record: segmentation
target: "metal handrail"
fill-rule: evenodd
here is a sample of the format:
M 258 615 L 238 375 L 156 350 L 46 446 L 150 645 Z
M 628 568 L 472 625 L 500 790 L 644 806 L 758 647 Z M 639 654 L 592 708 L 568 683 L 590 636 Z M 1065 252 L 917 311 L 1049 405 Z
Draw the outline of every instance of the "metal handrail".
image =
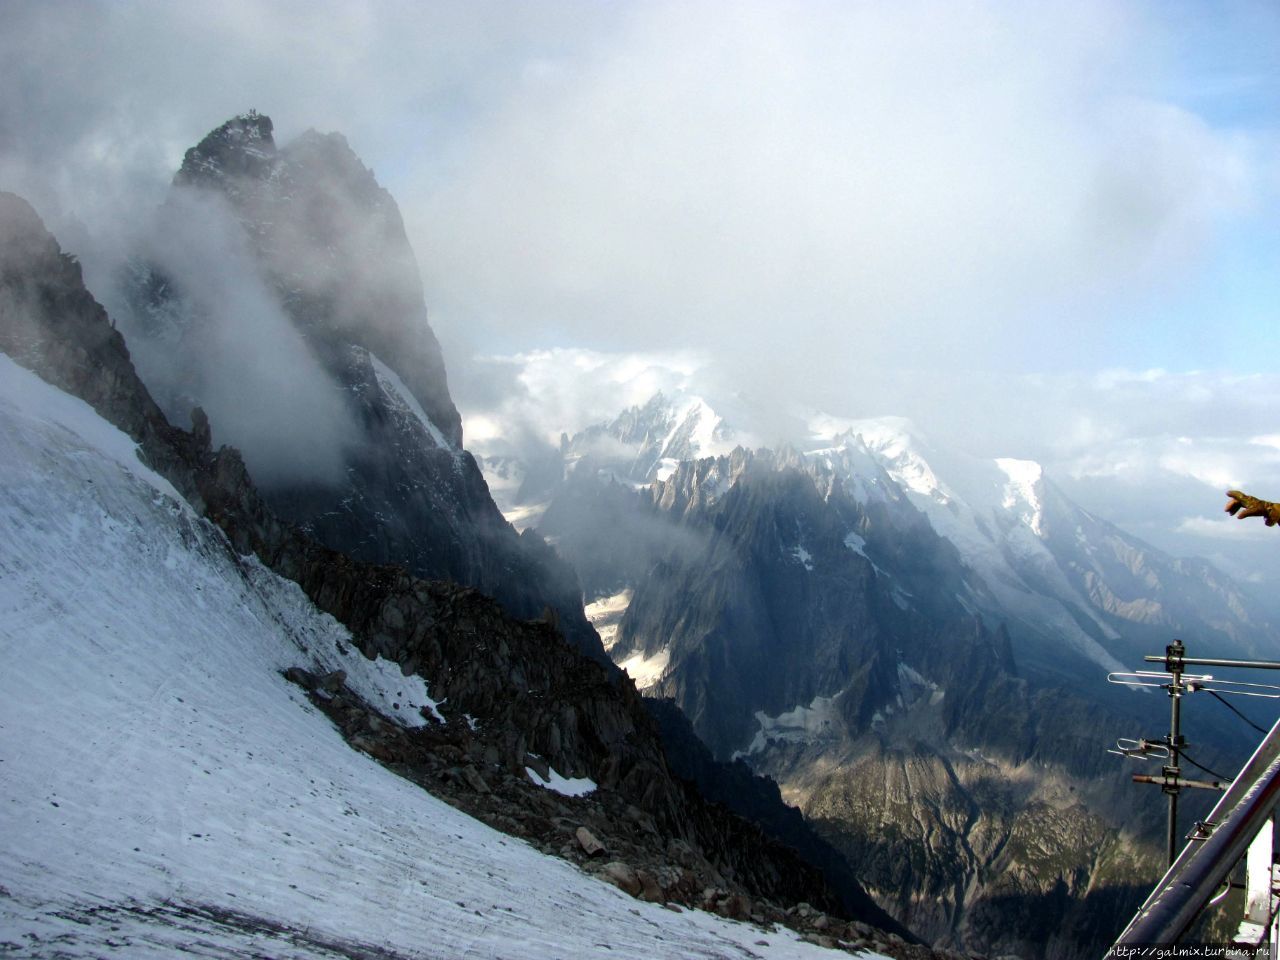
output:
M 1186 665 L 1230 667 L 1253 669 L 1280 669 L 1280 661 L 1265 661 L 1211 658 L 1195 658 L 1176 655 L 1146 655 L 1143 661 L 1154 663 L 1164 663 L 1169 667 L 1176 666 L 1180 669 Z
M 1181 938 L 1242 857 L 1250 843 L 1271 817 L 1280 801 L 1280 724 L 1277 720 L 1191 842 L 1187 844 L 1106 956 L 1111 957 L 1122 953 L 1118 948 L 1174 943 Z M 1205 838 L 1203 828 L 1210 831 Z

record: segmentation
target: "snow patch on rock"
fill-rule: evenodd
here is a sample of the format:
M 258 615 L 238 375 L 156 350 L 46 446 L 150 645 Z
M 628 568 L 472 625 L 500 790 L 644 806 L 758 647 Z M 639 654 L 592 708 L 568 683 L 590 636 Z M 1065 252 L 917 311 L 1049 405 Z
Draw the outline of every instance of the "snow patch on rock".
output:
M 801 705 L 772 718 L 763 711 L 757 711 L 754 715 L 760 727 L 746 749 L 735 753 L 735 757 L 752 755 L 763 751 L 771 741 L 806 744 L 835 737 L 840 727 L 840 719 L 836 704 L 838 697 L 817 697 L 807 706 Z
M 610 651 L 617 643 L 617 633 L 620 622 L 634 595 L 634 588 L 628 587 L 617 593 L 596 600 L 584 606 L 584 611 L 587 619 L 597 631 L 606 652 Z
M 534 768 L 526 766 L 525 771 L 532 782 L 544 788 L 565 796 L 578 797 L 589 795 L 597 789 L 597 784 L 589 778 L 566 778 L 562 776 L 553 768 L 549 768 L 548 775 L 545 779 Z
M 619 663 L 619 667 L 630 676 L 639 690 L 643 690 L 653 686 L 662 678 L 666 671 L 670 660 L 670 649 L 668 645 L 652 655 L 647 655 L 643 652 L 636 652 Z
M 426 413 L 412 392 L 396 373 L 371 352 L 367 352 L 380 388 L 394 407 L 398 407 L 418 421 L 438 448 L 451 452 L 457 459 L 460 455 L 460 451 L 450 443 L 443 433 Z

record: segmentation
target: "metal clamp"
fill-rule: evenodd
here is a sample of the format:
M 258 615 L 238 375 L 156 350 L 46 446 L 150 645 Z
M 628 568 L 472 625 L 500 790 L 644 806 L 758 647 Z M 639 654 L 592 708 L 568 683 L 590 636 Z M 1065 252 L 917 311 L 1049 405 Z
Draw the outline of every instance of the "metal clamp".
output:
M 1115 749 L 1110 749 L 1106 752 L 1139 760 L 1166 760 L 1170 758 L 1169 746 L 1162 742 L 1145 739 L 1117 738 Z
M 1217 825 L 1210 821 L 1196 821 L 1194 828 L 1185 838 L 1188 841 L 1195 842 L 1208 840 L 1212 835 Z

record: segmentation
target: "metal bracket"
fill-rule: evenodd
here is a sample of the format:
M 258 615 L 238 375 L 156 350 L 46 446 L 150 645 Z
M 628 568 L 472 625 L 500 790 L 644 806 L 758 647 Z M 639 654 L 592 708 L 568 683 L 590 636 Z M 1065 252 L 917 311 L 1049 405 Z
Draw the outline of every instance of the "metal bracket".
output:
M 1212 835 L 1217 825 L 1209 821 L 1196 821 L 1194 828 L 1186 837 L 1189 842 L 1204 841 L 1209 839 Z

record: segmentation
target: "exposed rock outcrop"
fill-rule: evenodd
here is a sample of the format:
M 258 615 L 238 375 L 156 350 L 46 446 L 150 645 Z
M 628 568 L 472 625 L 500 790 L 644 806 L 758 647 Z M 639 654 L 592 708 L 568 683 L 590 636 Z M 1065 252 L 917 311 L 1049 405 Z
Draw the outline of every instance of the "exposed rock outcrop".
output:
M 1065 645 L 1057 669 L 1096 679 L 1087 696 L 1021 670 L 1009 632 L 973 613 L 992 599 L 956 550 L 883 474 L 870 475 L 861 491 L 820 458 L 738 449 L 729 455 L 686 462 L 639 494 L 578 466 L 543 517 L 543 527 L 599 590 L 633 589 L 610 655 L 663 664 L 645 689 L 648 696 L 672 698 L 720 760 L 737 756 L 782 787 L 782 795 L 850 865 L 877 902 L 930 941 L 968 948 L 1066 959 L 1102 951 L 1160 871 L 1152 827 L 1157 812 L 1104 751 L 1106 739 L 1141 727 L 1136 703 L 1119 701 L 1098 670 Z M 646 557 L 618 556 L 584 517 L 608 515 L 610 530 L 642 531 Z

